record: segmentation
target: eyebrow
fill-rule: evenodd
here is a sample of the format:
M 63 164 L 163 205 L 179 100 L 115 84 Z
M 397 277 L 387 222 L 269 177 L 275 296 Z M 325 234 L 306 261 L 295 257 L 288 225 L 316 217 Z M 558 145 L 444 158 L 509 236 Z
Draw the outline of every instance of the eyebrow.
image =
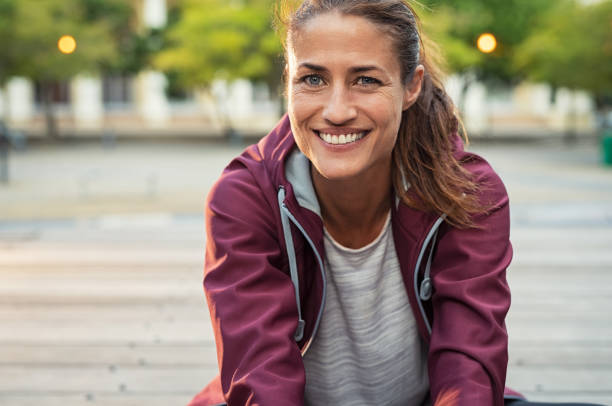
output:
M 375 70 L 383 72 L 383 70 L 375 65 L 368 65 L 366 66 L 358 66 L 350 68 L 350 73 L 358 73 Z M 321 72 L 325 72 L 329 70 L 322 66 L 309 63 L 303 63 L 298 66 L 301 68 L 306 68 L 314 71 Z

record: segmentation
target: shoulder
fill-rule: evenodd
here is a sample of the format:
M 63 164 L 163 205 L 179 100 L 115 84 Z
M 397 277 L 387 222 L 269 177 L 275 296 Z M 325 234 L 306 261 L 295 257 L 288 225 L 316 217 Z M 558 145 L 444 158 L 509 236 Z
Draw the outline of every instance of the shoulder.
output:
M 234 203 L 238 203 L 242 198 L 249 198 L 252 193 L 261 193 L 256 177 L 258 172 L 257 167 L 262 165 L 255 159 L 249 159 L 249 155 L 258 153 L 255 146 L 250 146 L 239 156 L 235 158 L 226 166 L 221 175 L 212 186 L 207 196 L 206 202 L 207 206 L 220 204 L 231 207 Z
M 211 235 L 220 235 L 229 232 L 253 233 L 258 230 L 263 231 L 274 232 L 270 225 L 275 221 L 276 199 L 275 187 L 262 162 L 252 158 L 248 155 L 257 153 L 257 146 L 250 146 L 243 154 L 231 161 L 211 188 L 206 198 L 205 207 L 205 217 L 207 232 Z
M 493 207 L 499 207 L 508 204 L 508 195 L 507 190 L 503 181 L 499 175 L 485 158 L 478 154 L 460 148 L 455 153 L 455 157 L 461 164 L 471 175 L 473 180 L 478 187 L 479 199 L 484 206 Z
M 222 173 L 220 177 L 213 185 L 208 194 L 206 201 L 207 207 L 221 204 L 229 208 L 248 209 L 247 202 L 259 206 L 269 204 L 276 201 L 276 191 L 284 176 L 284 162 L 287 155 L 291 150 L 294 144 L 288 119 L 285 115 L 271 132 L 256 144 L 251 145 L 229 163 Z
M 279 185 L 284 183 L 284 173 L 285 159 L 295 145 L 288 120 L 285 116 L 274 129 L 257 143 L 248 147 L 228 164 L 219 178 L 210 189 L 205 202 L 205 223 L 208 237 L 221 238 L 231 232 L 244 236 L 249 235 L 255 238 L 272 237 L 276 234 L 280 219 L 277 194 Z

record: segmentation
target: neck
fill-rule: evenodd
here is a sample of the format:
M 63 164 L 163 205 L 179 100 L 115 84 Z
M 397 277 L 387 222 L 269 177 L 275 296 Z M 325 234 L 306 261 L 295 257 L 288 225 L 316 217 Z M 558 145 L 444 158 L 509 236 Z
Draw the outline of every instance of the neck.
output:
M 392 185 L 390 164 L 386 171 L 373 171 L 355 178 L 336 180 L 330 180 L 323 177 L 312 167 L 312 177 L 314 186 L 321 208 L 323 222 L 327 230 L 336 241 L 347 248 L 360 248 L 373 241 L 381 232 L 391 206 L 390 194 Z

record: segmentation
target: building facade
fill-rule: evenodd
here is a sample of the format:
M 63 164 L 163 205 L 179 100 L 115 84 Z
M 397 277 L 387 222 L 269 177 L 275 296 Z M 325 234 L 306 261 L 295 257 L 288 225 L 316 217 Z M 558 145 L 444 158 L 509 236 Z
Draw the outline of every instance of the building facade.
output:
M 283 111 L 280 98 L 270 94 L 265 85 L 253 84 L 245 80 L 238 80 L 231 83 L 217 81 L 209 92 L 187 91 L 179 99 L 167 93 L 168 80 L 162 72 L 147 70 L 133 76 L 112 76 L 102 77 L 78 76 L 67 82 L 57 84 L 53 90 L 54 109 L 60 133 L 75 136 L 97 136 L 110 133 L 119 136 L 219 136 L 230 126 L 239 132 L 251 135 L 263 134 L 272 127 Z M 581 134 L 591 134 L 596 128 L 593 102 L 587 93 L 560 89 L 555 92 L 548 85 L 525 83 L 513 88 L 491 89 L 478 82 L 470 82 L 469 86 L 465 86 L 466 77 L 452 76 L 446 82 L 448 92 L 461 109 L 468 132 L 480 136 L 561 135 L 569 131 Z M 45 123 L 40 86 L 24 78 L 14 77 L 0 91 L 0 114 L 9 126 L 31 137 L 45 136 Z M 149 28 L 163 28 L 167 22 L 168 9 L 166 0 L 138 0 L 140 23 Z

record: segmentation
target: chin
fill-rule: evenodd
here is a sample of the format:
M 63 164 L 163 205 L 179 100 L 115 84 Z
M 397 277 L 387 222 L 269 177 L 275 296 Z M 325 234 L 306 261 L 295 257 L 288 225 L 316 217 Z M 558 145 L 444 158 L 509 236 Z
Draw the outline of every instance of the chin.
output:
M 332 169 L 320 168 L 323 170 L 319 170 L 317 167 L 317 172 L 324 178 L 330 181 L 338 181 L 349 180 L 358 176 L 358 172 L 349 170 L 339 169 Z

